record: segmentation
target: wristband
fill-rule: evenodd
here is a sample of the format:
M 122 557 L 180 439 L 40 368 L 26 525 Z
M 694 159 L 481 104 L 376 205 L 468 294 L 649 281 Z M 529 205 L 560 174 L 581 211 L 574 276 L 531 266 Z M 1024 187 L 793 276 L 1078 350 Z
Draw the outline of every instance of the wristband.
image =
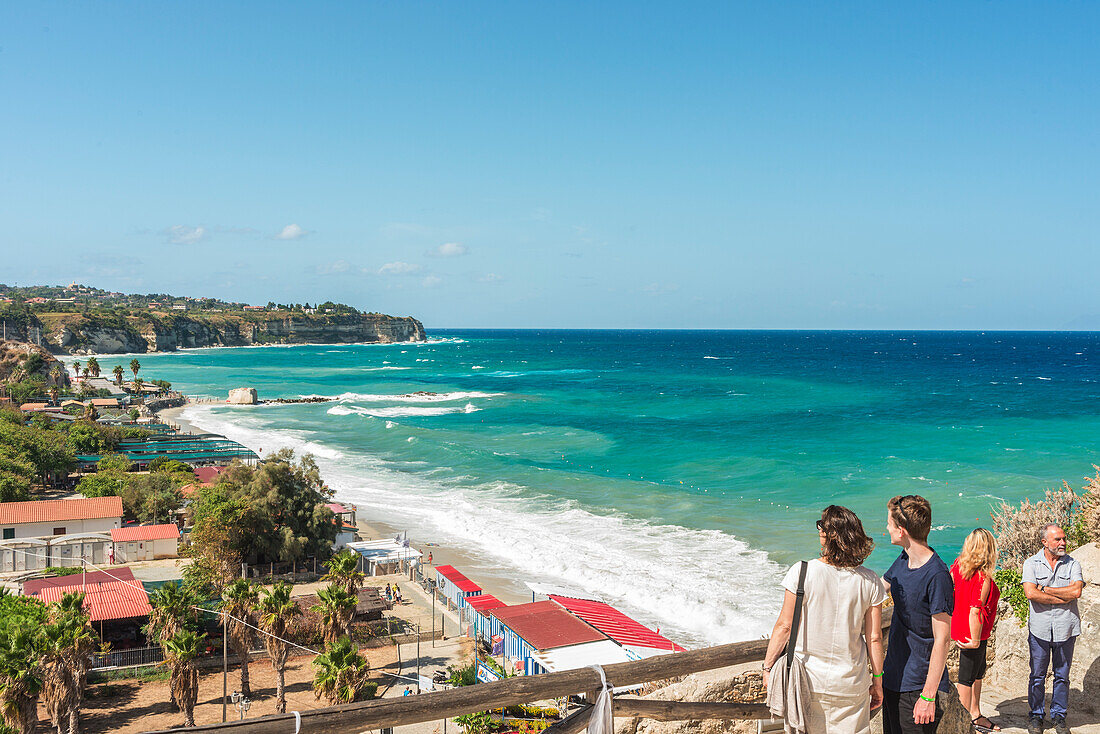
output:
M 875 678 L 879 678 L 883 677 L 884 673 L 885 672 L 881 672 L 877 674 L 872 674 L 872 677 Z
M 932 698 L 926 697 L 922 692 L 919 696 L 920 699 L 924 701 L 929 702 L 935 703 L 936 700 L 935 697 L 930 697 Z

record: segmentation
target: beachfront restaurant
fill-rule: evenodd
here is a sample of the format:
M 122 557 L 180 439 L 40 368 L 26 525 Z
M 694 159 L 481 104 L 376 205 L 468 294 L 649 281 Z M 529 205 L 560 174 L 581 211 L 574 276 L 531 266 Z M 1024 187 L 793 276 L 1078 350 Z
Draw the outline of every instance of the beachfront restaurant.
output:
M 466 597 L 480 595 L 483 591 L 480 586 L 472 581 L 452 566 L 448 565 L 435 566 L 437 574 L 436 582 L 438 591 L 445 599 L 448 606 L 460 611 L 463 607 L 463 601 Z
M 492 617 L 490 611 L 507 606 L 491 594 L 482 593 L 478 595 L 465 597 L 463 601 L 463 616 L 467 626 L 468 632 L 467 636 L 475 640 L 480 639 L 490 645 L 493 637 L 500 634 L 500 628 L 499 621 Z
M 503 641 L 503 656 L 507 662 L 506 667 L 517 673 L 532 675 L 544 673 L 547 669 L 535 658 L 536 654 L 560 648 L 607 640 L 606 636 L 552 601 L 539 601 L 520 605 L 500 607 L 489 612 L 499 622 Z
M 684 651 L 684 648 L 604 602 L 552 594 L 548 598 L 612 639 L 631 655 L 631 659 L 636 660 L 658 655 Z
M 386 539 L 348 542 L 346 547 L 362 556 L 363 572 L 369 576 L 375 576 L 399 573 L 411 563 L 418 563 L 422 555 L 420 551 L 394 539 Z

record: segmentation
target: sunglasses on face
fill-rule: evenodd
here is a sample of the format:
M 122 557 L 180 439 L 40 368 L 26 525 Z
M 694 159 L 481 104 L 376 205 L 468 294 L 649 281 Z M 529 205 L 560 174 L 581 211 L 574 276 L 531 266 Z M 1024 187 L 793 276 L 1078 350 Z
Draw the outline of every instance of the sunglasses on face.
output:
M 820 532 L 824 533 L 825 529 L 824 524 L 822 520 L 819 520 L 816 522 L 816 526 L 819 531 Z

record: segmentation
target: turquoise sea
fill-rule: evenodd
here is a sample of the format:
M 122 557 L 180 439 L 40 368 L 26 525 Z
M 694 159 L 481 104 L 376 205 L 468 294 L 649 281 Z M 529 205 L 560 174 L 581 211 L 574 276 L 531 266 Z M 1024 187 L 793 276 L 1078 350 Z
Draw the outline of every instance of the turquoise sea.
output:
M 230 387 L 254 386 L 263 398 L 315 395 L 337 398 L 331 403 L 245 407 L 198 405 L 187 409 L 187 420 L 266 452 L 284 446 L 315 453 L 338 496 L 368 507 L 366 516 L 409 529 L 412 537 L 465 547 L 483 567 L 517 579 L 597 595 L 689 645 L 756 637 L 770 630 L 780 597 L 777 584 L 786 565 L 817 553 L 814 523 L 825 504 L 840 503 L 855 509 L 879 545 L 868 564 L 881 571 L 896 554 L 884 534 L 885 500 L 897 494 L 922 493 L 934 503 L 933 544 L 950 563 L 967 531 L 990 523 L 991 506 L 1038 495 L 1065 479 L 1075 486 L 1092 470 L 1100 428 L 1100 333 L 1062 333 L 666 331 L 431 331 L 425 344 L 264 347 L 198 350 L 140 357 L 143 377 L 167 379 L 186 394 L 224 398 Z

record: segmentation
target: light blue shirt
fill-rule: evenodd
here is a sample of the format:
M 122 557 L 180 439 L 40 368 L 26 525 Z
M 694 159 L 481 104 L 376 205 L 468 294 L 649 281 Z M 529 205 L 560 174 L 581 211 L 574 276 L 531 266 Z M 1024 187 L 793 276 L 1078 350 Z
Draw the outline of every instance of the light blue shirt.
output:
M 1081 634 L 1081 623 L 1077 599 L 1064 604 L 1047 604 L 1029 600 L 1029 616 L 1028 625 L 1030 633 L 1040 640 L 1059 643 Z M 1059 558 L 1053 568 L 1048 563 L 1044 551 L 1040 550 L 1037 554 L 1029 558 L 1024 562 L 1022 570 L 1022 582 L 1056 588 L 1068 586 L 1077 581 L 1084 581 L 1080 563 L 1067 554 Z

